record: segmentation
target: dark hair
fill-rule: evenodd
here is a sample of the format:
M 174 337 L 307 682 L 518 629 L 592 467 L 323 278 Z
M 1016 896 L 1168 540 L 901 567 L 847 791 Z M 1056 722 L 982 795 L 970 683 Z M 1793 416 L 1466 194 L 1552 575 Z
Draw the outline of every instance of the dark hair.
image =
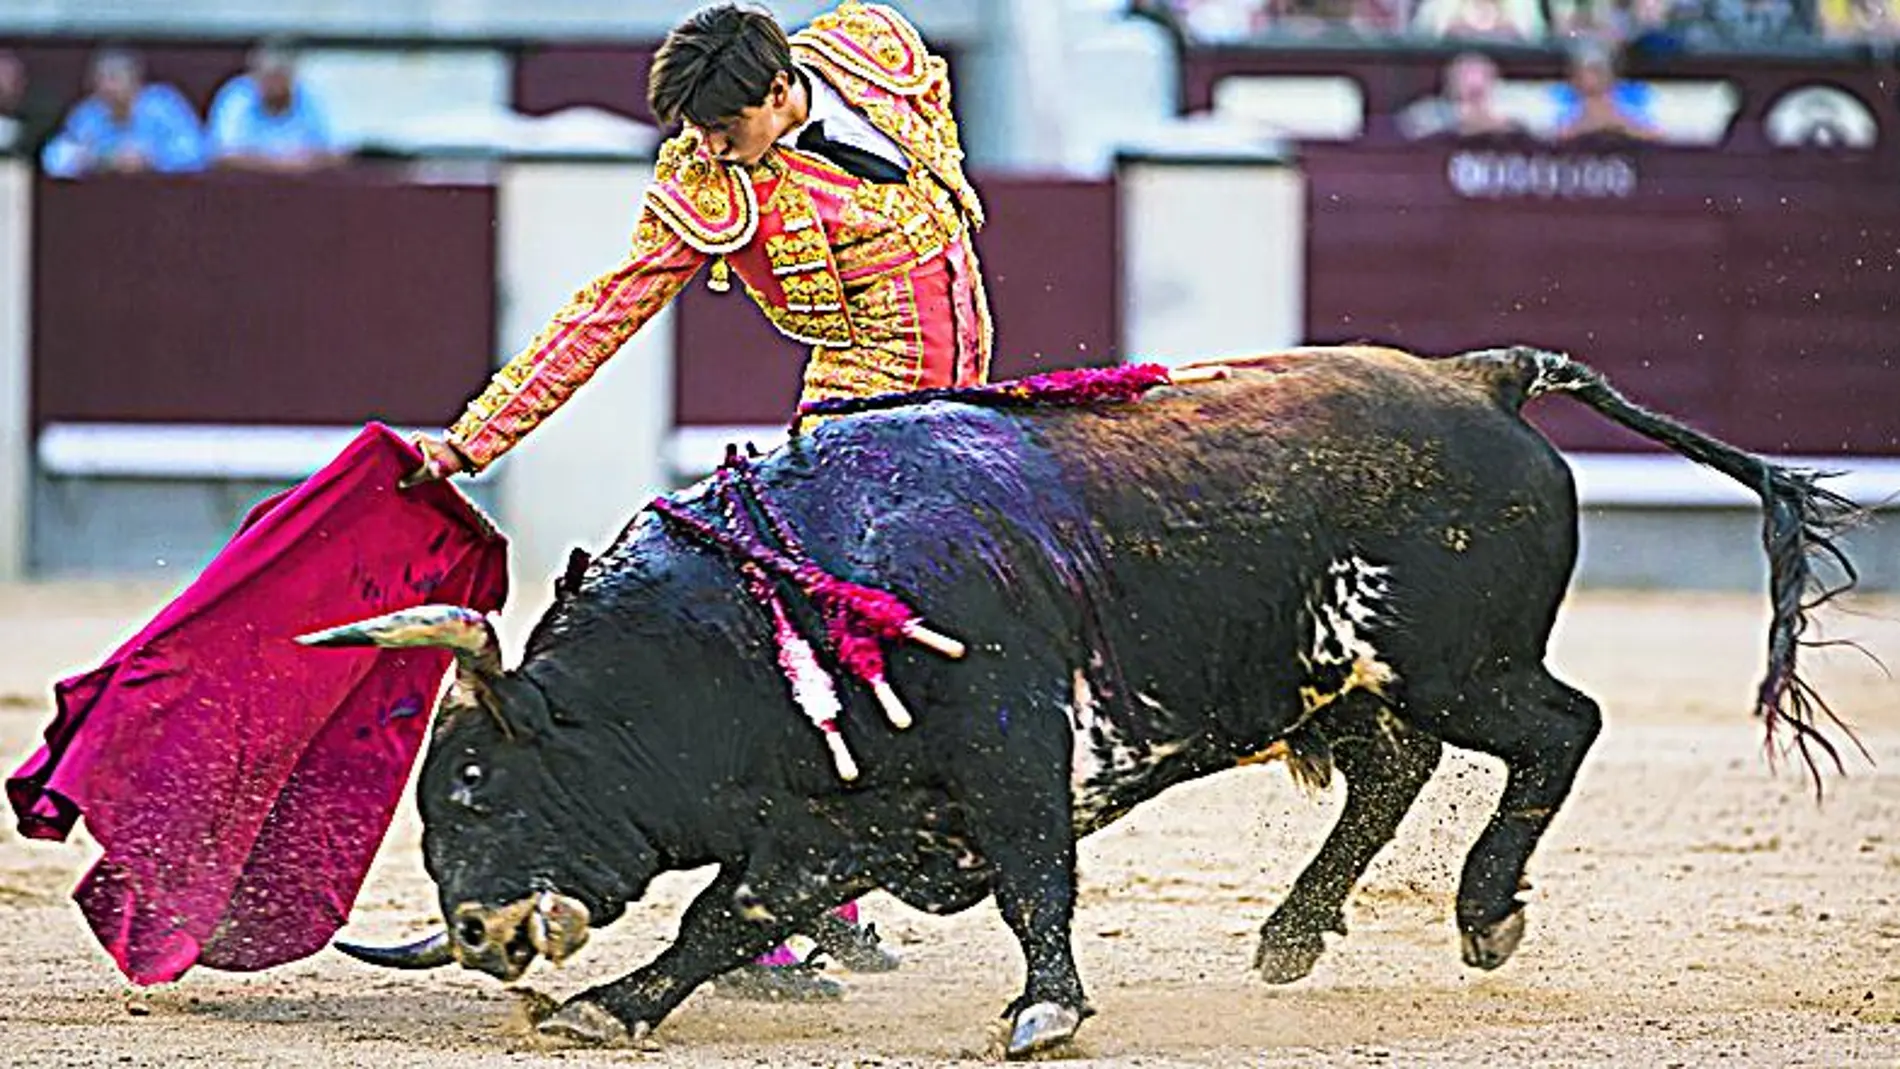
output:
M 699 10 L 669 34 L 657 52 L 650 70 L 648 96 L 651 109 L 662 124 L 670 125 L 684 120 L 702 126 L 718 123 L 764 101 L 776 75 L 792 70 L 790 47 L 785 32 L 766 11 L 737 3 L 721 3 Z

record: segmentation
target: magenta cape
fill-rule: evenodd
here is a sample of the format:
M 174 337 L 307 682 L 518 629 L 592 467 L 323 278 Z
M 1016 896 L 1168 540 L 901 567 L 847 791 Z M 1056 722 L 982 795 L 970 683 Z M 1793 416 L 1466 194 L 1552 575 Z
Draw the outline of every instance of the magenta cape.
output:
M 254 971 L 312 955 L 343 925 L 396 807 L 423 740 L 450 655 L 440 650 L 321 650 L 294 644 L 298 634 L 423 603 L 443 601 L 496 612 L 506 597 L 506 544 L 459 492 L 443 482 L 398 492 L 394 483 L 421 462 L 411 445 L 373 423 L 334 461 L 299 487 L 259 504 L 198 579 L 100 667 L 56 685 L 57 714 L 40 749 L 5 786 L 24 836 L 63 839 L 82 816 L 104 855 L 73 893 L 94 932 L 128 978 L 142 984 L 173 980 L 194 965 Z

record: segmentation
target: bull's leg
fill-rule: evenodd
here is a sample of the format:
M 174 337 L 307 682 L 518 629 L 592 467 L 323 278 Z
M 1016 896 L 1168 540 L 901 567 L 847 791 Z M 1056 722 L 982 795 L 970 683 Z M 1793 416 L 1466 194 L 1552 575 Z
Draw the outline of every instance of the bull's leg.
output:
M 985 813 L 977 829 L 978 846 L 992 865 L 994 893 L 1002 916 L 1018 940 L 1026 960 L 1025 992 L 1003 1012 L 1013 1023 L 1007 1054 L 1019 1058 L 1053 1048 L 1071 1039 L 1089 1011 L 1071 947 L 1071 926 L 1076 898 L 1075 875 L 1076 846 L 1067 788 L 1067 773 L 1058 765 L 1029 787 L 1026 780 L 979 808 Z
M 1408 727 L 1369 698 L 1348 700 L 1325 720 L 1321 729 L 1330 746 L 1334 765 L 1344 778 L 1347 796 L 1336 823 L 1320 849 L 1297 878 L 1289 894 L 1263 925 L 1254 965 L 1269 983 L 1290 983 L 1307 975 L 1325 949 L 1324 932 L 1346 933 L 1344 903 L 1376 854 L 1393 839 L 1398 825 L 1437 766 L 1443 750 L 1440 740 Z
M 677 939 L 649 964 L 624 977 L 577 994 L 538 1027 L 542 1034 L 587 1044 L 608 1045 L 638 1038 L 653 1028 L 698 986 L 747 962 L 791 935 L 800 923 L 869 889 L 854 883 L 823 887 L 808 879 L 781 881 L 749 875 L 738 866 L 726 866 L 686 909 Z M 749 884 L 749 894 L 740 894 L 742 886 Z
M 1528 858 L 1569 792 L 1584 758 L 1601 728 L 1600 712 L 1595 701 L 1553 678 L 1540 666 L 1473 683 L 1465 692 L 1462 707 L 1449 709 L 1435 727 L 1447 743 L 1497 756 L 1505 762 L 1508 778 L 1496 811 L 1465 860 L 1456 911 L 1466 964 L 1492 970 L 1507 961 L 1521 940 L 1524 926 L 1523 905 L 1518 896 Z

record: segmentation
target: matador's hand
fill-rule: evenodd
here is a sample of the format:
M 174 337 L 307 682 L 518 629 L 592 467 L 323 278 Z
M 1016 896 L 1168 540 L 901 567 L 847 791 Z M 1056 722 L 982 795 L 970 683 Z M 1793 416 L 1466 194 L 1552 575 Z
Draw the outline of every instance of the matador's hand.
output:
M 398 486 L 405 489 L 415 486 L 444 479 L 464 471 L 466 466 L 460 453 L 443 441 L 419 434 L 412 440 L 425 459 L 423 465 L 402 480 Z

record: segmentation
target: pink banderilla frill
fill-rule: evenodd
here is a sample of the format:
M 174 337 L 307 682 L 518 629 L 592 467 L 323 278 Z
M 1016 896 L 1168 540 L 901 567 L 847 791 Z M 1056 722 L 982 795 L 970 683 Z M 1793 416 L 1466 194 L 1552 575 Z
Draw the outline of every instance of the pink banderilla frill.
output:
M 887 592 L 842 581 L 812 564 L 803 546 L 758 482 L 757 474 L 734 446 L 729 446 L 718 474 L 731 524 L 757 537 L 762 537 L 740 500 L 749 500 L 764 518 L 770 534 L 802 568 L 795 580 L 819 606 L 826 623 L 827 635 L 845 668 L 868 685 L 893 726 L 901 730 L 911 726 L 912 718 L 887 680 L 881 642 L 902 639 L 916 642 L 955 660 L 965 655 L 963 645 L 927 629 L 908 606 Z
M 841 734 L 838 719 L 842 712 L 842 705 L 830 676 L 819 663 L 814 649 L 793 626 L 769 580 L 755 566 L 745 565 L 754 581 L 749 584 L 755 597 L 768 605 L 772 618 L 780 668 L 790 685 L 794 700 L 825 740 L 838 776 L 850 783 L 858 778 L 860 770 Z
M 748 576 L 751 595 L 771 613 L 781 668 L 803 713 L 825 736 L 841 779 L 854 780 L 858 770 L 838 730 L 838 715 L 842 707 L 812 645 L 798 633 L 766 574 L 791 582 L 810 598 L 825 623 L 826 637 L 837 651 L 840 664 L 870 688 L 893 727 L 906 729 L 914 720 L 887 680 L 881 641 L 901 638 L 922 645 L 953 659 L 964 656 L 964 644 L 928 628 L 916 612 L 893 594 L 834 577 L 807 559 L 789 530 L 769 508 L 744 464 L 731 450 L 719 484 L 737 532 L 725 531 L 667 498 L 656 498 L 651 505 L 661 517 L 740 561 Z M 735 481 L 743 482 L 789 552 L 770 546 L 735 501 Z
M 793 428 L 806 417 L 839 415 L 914 405 L 940 400 L 992 407 L 1081 406 L 1130 402 L 1159 386 L 1188 384 L 1227 377 L 1228 368 L 1212 367 L 1171 370 L 1159 364 L 1146 363 L 1097 368 L 1068 369 L 1029 376 L 1019 379 L 973 386 L 943 387 L 868 396 L 823 399 L 801 404 Z

